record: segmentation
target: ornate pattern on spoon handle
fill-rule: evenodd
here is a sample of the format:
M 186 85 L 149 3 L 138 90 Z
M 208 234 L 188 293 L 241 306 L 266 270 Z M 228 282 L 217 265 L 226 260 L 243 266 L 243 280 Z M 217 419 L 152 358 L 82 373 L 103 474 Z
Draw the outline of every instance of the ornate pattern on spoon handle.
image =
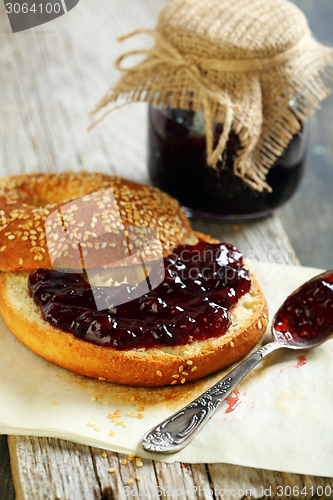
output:
M 191 435 L 195 433 L 200 428 L 200 424 L 210 416 L 230 391 L 231 381 L 230 377 L 219 382 L 196 399 L 164 421 L 154 429 L 146 434 L 143 442 L 143 446 L 146 451 L 157 452 L 167 452 L 166 448 L 168 445 L 179 446 Z M 179 432 L 176 431 L 184 422 L 186 426 Z
M 173 453 L 182 449 L 190 442 L 216 410 L 222 402 L 243 378 L 265 357 L 275 350 L 285 345 L 281 342 L 271 342 L 253 353 L 222 379 L 196 399 L 181 409 L 149 431 L 144 436 L 142 442 L 143 447 L 146 451 L 153 452 Z

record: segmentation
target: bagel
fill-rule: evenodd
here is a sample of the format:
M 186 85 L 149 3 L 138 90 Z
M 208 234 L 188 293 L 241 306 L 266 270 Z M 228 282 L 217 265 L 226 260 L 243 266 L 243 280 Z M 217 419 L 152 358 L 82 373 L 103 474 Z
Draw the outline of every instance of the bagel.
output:
M 38 355 L 55 364 L 78 374 L 119 384 L 138 386 L 157 386 L 181 384 L 196 380 L 233 363 L 249 352 L 263 336 L 267 325 L 268 310 L 266 301 L 257 278 L 249 271 L 248 289 L 233 304 L 228 313 L 227 327 L 211 336 L 190 338 L 185 342 L 158 343 L 147 347 L 131 345 L 125 348 L 117 348 L 112 345 L 99 345 L 54 325 L 44 318 L 41 307 L 36 303 L 28 288 L 28 278 L 32 271 L 40 268 L 52 270 L 52 258 L 47 254 L 48 242 L 46 235 L 49 217 L 54 211 L 58 213 L 64 202 L 72 211 L 74 197 L 93 196 L 87 201 L 94 202 L 89 211 L 83 211 L 83 223 L 89 225 L 92 219 L 91 214 L 104 202 L 93 194 L 95 189 L 99 193 L 111 188 L 119 206 L 124 207 L 121 222 L 125 228 L 142 224 L 153 229 L 161 240 L 163 256 L 167 258 L 182 245 L 194 248 L 201 242 L 215 245 L 219 242 L 201 233 L 191 232 L 189 222 L 178 203 L 169 196 L 157 190 L 128 181 L 99 174 L 34 174 L 30 176 L 7 177 L 1 181 L 0 203 L 3 228 L 0 233 L 2 245 L 9 241 L 12 246 L 0 252 L 0 266 L 3 271 L 0 275 L 0 311 L 9 330 L 25 345 Z M 45 248 L 42 260 L 31 258 L 34 238 L 19 242 L 24 230 L 20 225 L 34 222 L 32 235 L 45 233 L 43 240 L 47 241 L 41 248 Z M 94 261 L 102 275 L 110 271 L 105 264 L 105 255 L 101 256 L 101 246 L 92 248 Z M 113 252 L 111 267 L 122 265 L 124 245 L 116 243 L 109 247 Z M 51 234 L 61 234 L 63 227 L 53 222 L 51 226 Z M 80 277 L 84 276 L 87 260 L 81 259 Z M 243 271 L 247 273 L 238 250 L 233 248 Z M 72 244 L 85 243 L 77 233 Z M 149 252 L 145 257 L 153 263 L 157 256 Z M 101 223 L 98 229 L 107 233 L 106 225 Z M 72 265 L 73 260 L 65 259 L 65 265 Z M 50 191 L 50 185 L 55 192 L 54 197 Z M 74 219 L 74 233 L 78 221 Z M 10 233 L 16 237 L 8 240 Z M 64 248 L 57 248 L 57 252 L 62 252 Z M 137 212 L 140 218 L 135 218 Z
M 79 270 L 118 264 L 127 256 L 127 238 L 136 237 L 133 241 L 145 244 L 146 239 L 155 240 L 148 231 L 153 231 L 158 241 L 158 247 L 164 256 L 168 255 L 173 248 L 183 242 L 191 228 L 188 220 L 177 201 L 157 189 L 120 178 L 98 173 L 78 173 L 67 172 L 58 174 L 46 173 L 38 173 L 27 175 L 10 176 L 0 179 L 0 271 L 28 271 L 38 268 L 53 269 L 56 257 L 57 269 L 75 269 Z M 146 262 L 156 257 L 154 247 L 145 257 Z M 82 252 L 77 251 L 80 244 Z M 77 201 L 78 197 L 80 201 L 79 207 Z

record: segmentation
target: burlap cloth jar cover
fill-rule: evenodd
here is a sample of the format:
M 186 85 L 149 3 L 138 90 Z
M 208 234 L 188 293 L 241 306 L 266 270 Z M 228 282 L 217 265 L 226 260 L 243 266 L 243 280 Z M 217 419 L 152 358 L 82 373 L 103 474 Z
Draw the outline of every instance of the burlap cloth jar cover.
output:
M 124 102 L 145 101 L 166 107 L 204 111 L 206 123 L 207 164 L 214 168 L 222 156 L 231 128 L 239 135 L 241 146 L 234 164 L 234 173 L 257 190 L 270 189 L 265 180 L 269 168 L 283 152 L 291 139 L 309 115 L 313 114 L 319 103 L 331 92 L 328 83 L 332 81 L 333 49 L 323 46 L 312 37 L 305 16 L 295 5 L 285 0 L 173 0 L 161 11 L 155 31 L 141 29 L 124 36 L 120 40 L 144 32 L 155 38 L 154 48 L 134 50 L 123 55 L 116 61 L 116 65 L 123 75 L 116 85 L 112 87 L 99 103 L 95 111 L 121 98 Z M 145 53 L 146 59 L 133 66 L 122 68 L 121 63 L 124 57 Z M 217 145 L 213 148 L 213 123 L 223 123 L 223 130 Z

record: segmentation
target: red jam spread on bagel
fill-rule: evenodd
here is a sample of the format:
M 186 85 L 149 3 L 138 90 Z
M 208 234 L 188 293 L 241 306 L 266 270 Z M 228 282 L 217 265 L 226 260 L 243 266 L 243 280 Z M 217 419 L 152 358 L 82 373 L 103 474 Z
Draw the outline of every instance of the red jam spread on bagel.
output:
M 71 333 L 80 339 L 104 346 L 110 346 L 119 350 L 138 348 L 149 348 L 170 345 L 185 345 L 197 340 L 204 340 L 224 334 L 230 325 L 230 312 L 240 297 L 248 292 L 251 286 L 248 270 L 243 264 L 243 257 L 236 247 L 228 244 L 211 244 L 201 241 L 193 246 L 183 245 L 176 247 L 172 254 L 164 259 L 164 280 L 157 288 L 132 300 L 130 295 L 138 288 L 124 283 L 117 288 L 117 293 L 122 293 L 124 298 L 123 304 L 112 308 L 112 297 L 114 293 L 114 287 L 91 287 L 81 275 L 42 269 L 34 270 L 29 277 L 28 286 L 33 299 L 41 308 L 44 319 L 54 326 Z M 105 300 L 105 310 L 97 310 L 94 297 Z

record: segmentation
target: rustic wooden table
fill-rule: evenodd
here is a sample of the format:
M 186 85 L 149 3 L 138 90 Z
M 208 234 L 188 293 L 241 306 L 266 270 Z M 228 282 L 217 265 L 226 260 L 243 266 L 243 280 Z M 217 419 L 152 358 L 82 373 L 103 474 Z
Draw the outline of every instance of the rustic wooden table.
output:
M 81 2 L 68 14 L 46 25 L 16 34 L 12 34 L 3 4 L 0 5 L 0 128 L 1 132 L 0 175 L 35 171 L 86 170 L 120 174 L 144 182 L 148 182 L 146 167 L 146 106 L 142 104 L 130 106 L 116 112 L 89 133 L 85 131 L 90 121 L 89 113 L 98 99 L 118 76 L 111 64 L 128 45 L 119 46 L 114 40 L 117 36 L 138 27 L 154 27 L 158 13 L 165 4 L 165 0 L 131 0 L 125 3 L 121 0 L 87 0 Z M 134 494 L 143 493 L 142 498 L 157 498 L 157 487 L 171 486 L 188 489 L 189 494 L 182 493 L 178 498 L 222 498 L 221 494 L 206 493 L 210 485 L 225 491 L 223 498 L 263 498 L 262 487 L 276 493 L 276 486 L 307 487 L 307 495 L 298 496 L 296 488 L 290 498 L 312 498 L 318 486 L 333 486 L 332 479 L 274 472 L 223 464 L 167 464 L 143 460 L 144 466 L 138 469 L 132 461 L 122 466 L 122 455 L 108 452 L 104 459 L 102 450 L 55 439 L 8 436 L 11 466 L 6 436 L 0 436 L 0 499 L 9 500 L 16 498 L 28 500 L 43 499 L 126 499 L 125 485 L 129 478 L 141 477 L 140 483 L 134 480 L 132 486 Z M 333 238 L 333 199 L 331 195 L 333 186 L 333 127 L 332 123 L 333 98 L 328 98 L 313 120 L 307 171 L 302 186 L 291 202 L 279 211 L 278 215 L 264 221 L 238 226 L 193 221 L 194 227 L 220 239 L 234 243 L 240 247 L 244 254 L 256 259 L 289 264 L 299 264 L 328 268 L 333 268 L 332 242 Z M 332 24 L 333 6 L 331 0 L 295 0 L 308 16 L 311 27 L 319 40 L 333 44 Z M 115 466 L 120 470 L 117 474 L 108 474 L 108 469 Z M 240 490 L 252 489 L 248 496 Z

